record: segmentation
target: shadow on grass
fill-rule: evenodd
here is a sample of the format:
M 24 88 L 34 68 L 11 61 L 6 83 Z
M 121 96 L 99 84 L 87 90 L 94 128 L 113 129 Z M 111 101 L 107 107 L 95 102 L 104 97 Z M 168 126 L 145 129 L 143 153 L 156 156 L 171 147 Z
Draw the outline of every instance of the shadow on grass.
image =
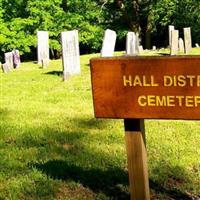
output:
M 159 177 L 157 181 L 154 181 L 150 180 L 150 185 L 152 189 L 158 193 L 164 194 L 176 200 L 200 200 L 200 196 L 196 196 L 190 195 L 179 190 L 179 188 L 186 183 L 190 183 L 190 185 L 193 185 L 192 181 L 190 178 L 190 176 L 186 170 L 180 166 L 172 166 L 165 162 L 158 162 L 157 165 L 158 166 L 154 168 L 153 173 L 154 174 L 158 174 L 163 177 Z
M 97 169 L 85 169 L 79 166 L 69 164 L 65 161 L 59 160 L 52 160 L 42 164 L 35 164 L 31 166 L 34 167 L 46 174 L 48 176 L 54 179 L 60 179 L 65 181 L 68 180 L 72 180 L 78 183 L 80 183 L 85 187 L 89 188 L 91 190 L 96 193 L 100 192 L 104 194 L 111 199 L 122 200 L 130 200 L 130 195 L 127 188 L 128 184 L 128 176 L 127 172 L 119 168 L 113 168 L 105 170 Z M 199 200 L 199 198 L 190 196 L 182 192 L 176 188 L 166 188 L 156 181 L 150 180 L 150 188 L 154 190 L 157 194 L 161 194 L 169 197 L 174 200 Z M 183 169 L 178 168 L 182 171 Z M 178 169 L 174 169 L 175 171 Z
M 56 70 L 45 73 L 47 75 L 51 75 L 62 76 L 63 74 L 63 72 L 61 71 L 54 71 Z
M 103 153 L 101 151 L 88 148 L 86 143 L 93 140 L 93 136 L 91 136 L 87 130 L 95 128 L 100 129 L 105 128 L 107 129 L 115 124 L 107 122 L 110 120 L 98 120 L 87 118 L 77 118 L 69 120 L 64 119 L 66 126 L 65 131 L 61 131 L 46 127 L 44 129 L 33 127 L 18 138 L 14 144 L 22 148 L 31 148 L 33 147 L 37 148 L 38 153 L 36 157 L 28 166 L 30 168 L 34 167 L 43 173 L 54 179 L 59 179 L 64 181 L 71 180 L 79 183 L 97 193 L 103 193 L 111 199 L 127 200 L 130 198 L 128 190 L 128 176 L 127 171 L 120 167 L 114 166 L 113 162 L 115 155 Z M 164 162 L 158 163 L 153 172 L 155 175 L 158 171 L 160 176 L 165 176 L 164 181 L 156 180 L 150 180 L 150 188 L 156 192 L 156 194 L 162 194 L 175 200 L 198 200 L 198 196 L 197 198 L 192 197 L 187 194 L 180 191 L 176 185 L 179 181 L 180 177 L 182 177 L 183 181 L 191 181 L 188 177 L 188 175 L 184 169 L 180 167 L 171 167 Z M 175 180 L 171 183 L 171 187 L 166 187 L 163 183 L 167 179 Z M 55 154 L 59 159 L 52 160 L 50 157 Z M 5 115 L 6 110 L 1 110 L 0 115 Z M 102 161 L 103 169 L 98 167 Z M 42 163 L 43 161 L 48 159 L 49 161 Z M 66 129 L 70 126 L 70 130 Z M 89 164 L 90 168 L 86 168 Z
M 159 55 L 164 56 L 170 56 L 170 53 L 164 53 L 158 52 Z
M 43 164 L 36 164 L 32 166 L 36 168 L 37 168 L 50 177 L 55 179 L 68 180 L 72 180 L 78 183 L 81 183 L 84 187 L 88 187 L 89 188 L 96 193 L 100 193 L 99 192 L 103 193 L 107 196 L 116 199 L 125 200 L 130 198 L 129 194 L 127 190 L 128 181 L 128 177 L 127 173 L 119 168 L 115 168 L 109 169 L 104 171 L 100 169 L 85 169 L 81 167 L 74 165 L 72 165 L 64 161 L 60 160 L 53 160 Z
M 90 129 L 97 128 L 95 129 L 100 129 L 100 130 L 108 128 L 109 124 L 110 126 L 112 122 L 112 119 L 108 120 L 104 119 L 86 118 L 82 119 L 76 119 L 75 118 L 74 123 L 77 123 L 78 127 Z

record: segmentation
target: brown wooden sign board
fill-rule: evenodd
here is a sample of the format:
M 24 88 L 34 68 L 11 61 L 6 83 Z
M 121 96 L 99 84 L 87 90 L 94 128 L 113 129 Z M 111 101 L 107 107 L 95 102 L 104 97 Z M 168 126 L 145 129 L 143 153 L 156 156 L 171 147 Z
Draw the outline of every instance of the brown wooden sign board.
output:
M 157 57 L 125 57 L 99 58 L 91 59 L 91 74 L 94 105 L 95 117 L 100 118 L 144 119 L 200 119 L 200 56 L 181 56 L 175 57 L 163 56 Z
M 91 74 L 95 117 L 100 118 L 123 118 L 124 120 L 127 155 L 130 186 L 131 200 L 150 200 L 147 164 L 147 155 L 145 145 L 145 136 L 144 119 L 200 119 L 200 56 L 185 56 L 173 57 L 126 57 L 104 58 L 91 59 Z

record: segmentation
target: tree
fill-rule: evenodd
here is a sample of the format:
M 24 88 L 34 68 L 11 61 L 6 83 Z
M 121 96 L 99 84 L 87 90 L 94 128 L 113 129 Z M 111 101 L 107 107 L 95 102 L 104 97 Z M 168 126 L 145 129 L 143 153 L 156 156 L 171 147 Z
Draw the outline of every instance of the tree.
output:
M 9 51 L 14 48 L 18 48 L 22 54 L 26 54 L 36 49 L 36 34 L 37 30 L 45 30 L 49 32 L 50 40 L 50 48 L 53 57 L 58 57 L 61 51 L 60 36 L 60 32 L 76 29 L 79 31 L 80 48 L 82 52 L 87 53 L 95 51 L 99 51 L 101 47 L 104 30 L 108 28 L 113 29 L 117 32 L 118 38 L 125 45 L 124 39 L 128 31 L 138 32 L 142 39 L 142 43 L 147 48 L 151 48 L 153 40 L 156 46 L 166 46 L 168 43 L 168 25 L 175 25 L 180 31 L 184 27 L 192 27 L 193 41 L 200 42 L 200 7 L 199 0 L 97 0 L 33 0 L 12 0 L 0 0 L 0 43 L 1 47 L 0 52 L 1 56 L 5 51 Z

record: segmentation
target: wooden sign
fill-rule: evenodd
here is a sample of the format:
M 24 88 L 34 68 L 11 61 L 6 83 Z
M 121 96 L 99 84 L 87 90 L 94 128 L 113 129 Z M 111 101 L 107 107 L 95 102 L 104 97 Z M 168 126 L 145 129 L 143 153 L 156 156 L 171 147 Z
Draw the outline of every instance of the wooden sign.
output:
M 128 57 L 106 58 L 96 58 L 91 60 L 91 74 L 95 116 L 99 118 L 146 119 L 200 119 L 200 56 L 184 56 L 174 57 L 164 56 L 162 57 Z

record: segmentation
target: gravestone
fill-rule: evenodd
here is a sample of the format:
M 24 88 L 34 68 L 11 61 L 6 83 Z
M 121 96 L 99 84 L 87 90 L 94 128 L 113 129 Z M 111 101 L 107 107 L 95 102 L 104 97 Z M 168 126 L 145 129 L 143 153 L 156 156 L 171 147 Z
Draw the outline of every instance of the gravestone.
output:
M 139 51 L 139 47 L 141 43 L 141 39 L 138 32 L 137 34 L 136 32 L 136 46 L 138 49 L 138 53 Z M 142 48 L 143 48 L 143 47 L 142 46 Z
M 10 69 L 7 63 L 3 63 L 5 64 L 2 64 L 2 69 L 4 73 L 8 73 L 10 70 Z
M 177 30 L 172 30 L 171 33 L 171 50 L 170 54 L 173 55 L 177 55 L 178 53 L 178 45 L 179 31 Z
M 49 62 L 50 61 L 46 59 L 42 59 L 41 64 L 42 62 L 42 67 L 44 68 L 48 66 Z
M 77 30 L 73 30 L 73 31 L 62 32 L 61 34 L 62 50 L 63 71 L 64 80 L 68 79 L 69 77 L 70 76 L 74 74 L 79 74 L 80 72 L 80 58 L 79 45 L 78 36 L 78 32 Z
M 10 70 L 11 69 L 14 67 L 13 58 L 13 53 L 12 52 L 8 52 L 4 54 L 5 58 L 5 62 L 8 66 Z
M 185 49 L 185 53 L 188 54 L 190 53 L 192 46 L 191 32 L 191 28 L 189 27 L 190 28 L 186 28 L 182 29 L 184 30 L 184 35 Z
M 139 53 L 142 53 L 144 50 L 142 45 L 140 45 L 139 48 Z
M 171 36 L 172 33 L 170 33 L 174 30 L 174 26 L 173 25 L 169 25 L 168 30 L 169 28 L 169 48 L 171 48 L 172 37 Z
M 38 31 L 37 34 L 37 52 L 38 60 L 38 64 L 42 65 L 42 60 L 46 60 L 46 61 L 49 65 L 49 36 L 47 31 Z
M 101 57 L 106 57 L 113 56 L 115 47 L 116 39 L 117 36 L 115 31 L 113 31 L 109 29 L 107 29 L 104 34 L 104 36 L 102 48 L 101 53 Z
M 153 46 L 152 49 L 154 52 L 156 50 L 156 46 Z
M 18 68 L 20 66 L 21 60 L 20 62 L 20 57 L 19 50 L 14 49 L 12 52 L 13 56 L 13 60 L 14 68 Z
M 197 43 L 194 45 L 198 48 L 199 48 L 199 44 Z
M 185 52 L 184 43 L 183 39 L 181 38 L 179 38 L 179 52 L 183 52 L 184 53 Z
M 129 55 L 133 56 L 134 55 L 138 55 L 139 51 L 138 39 L 138 35 L 137 35 L 133 32 L 128 32 L 126 39 L 126 55 Z

